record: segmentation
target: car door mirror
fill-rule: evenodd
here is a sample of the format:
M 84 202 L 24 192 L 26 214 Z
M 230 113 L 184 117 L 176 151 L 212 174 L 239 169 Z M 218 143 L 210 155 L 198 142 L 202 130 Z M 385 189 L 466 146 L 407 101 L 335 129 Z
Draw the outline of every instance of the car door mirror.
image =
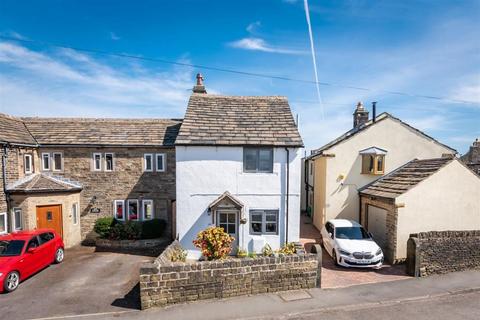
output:
M 31 247 L 27 249 L 27 253 L 33 254 L 34 253 L 38 250 L 37 249 L 36 247 Z

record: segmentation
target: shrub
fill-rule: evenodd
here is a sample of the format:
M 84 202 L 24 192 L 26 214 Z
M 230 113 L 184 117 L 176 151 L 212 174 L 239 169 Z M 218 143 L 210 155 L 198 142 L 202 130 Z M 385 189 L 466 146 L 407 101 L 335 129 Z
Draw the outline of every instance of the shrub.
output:
M 236 256 L 239 258 L 243 258 L 247 257 L 247 251 L 242 249 L 238 248 Z
M 227 233 L 226 233 L 222 227 L 209 227 L 206 229 L 198 233 L 196 240 L 193 241 L 193 243 L 196 247 L 200 249 L 204 257 L 209 260 L 222 259 L 226 257 L 231 251 L 231 244 L 235 239 Z
M 176 248 L 172 253 L 170 260 L 173 262 L 185 262 L 186 260 L 187 255 L 187 251 L 182 248 Z
M 144 239 L 149 239 L 160 238 L 163 234 L 165 230 L 167 224 L 165 220 L 159 219 L 154 219 L 152 220 L 148 220 L 143 222 L 142 225 L 141 238 Z
M 257 256 L 258 255 L 254 252 L 250 252 L 249 254 L 248 252 L 248 257 L 252 258 L 256 258 Z
M 274 255 L 274 252 L 269 244 L 266 244 L 262 249 L 262 255 L 266 257 L 270 257 Z
M 295 243 L 286 243 L 282 248 L 278 250 L 278 253 L 287 255 L 291 255 L 296 253 L 296 250 Z
M 124 223 L 117 223 L 111 228 L 110 233 L 110 239 L 117 240 L 136 240 L 141 238 L 141 232 L 142 228 L 140 223 L 135 221 L 128 221 Z
M 115 219 L 112 217 L 100 217 L 95 221 L 94 230 L 101 238 L 107 238 L 110 234 L 111 229 L 112 227 L 115 223 Z

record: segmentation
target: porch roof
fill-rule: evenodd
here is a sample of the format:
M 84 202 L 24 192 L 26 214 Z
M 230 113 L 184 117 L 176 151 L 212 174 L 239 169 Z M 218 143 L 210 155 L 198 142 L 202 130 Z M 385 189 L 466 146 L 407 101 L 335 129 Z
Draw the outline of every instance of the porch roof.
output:
M 7 192 L 12 193 L 38 193 L 61 192 L 73 192 L 82 190 L 82 186 L 78 183 L 62 177 L 52 176 L 41 173 L 37 173 L 25 177 L 16 181 L 8 186 L 7 187 Z
M 236 198 L 231 194 L 227 191 L 226 191 L 209 205 L 209 209 L 215 209 L 221 204 L 223 200 L 226 200 L 234 205 L 237 209 L 241 209 L 244 206 L 242 202 Z

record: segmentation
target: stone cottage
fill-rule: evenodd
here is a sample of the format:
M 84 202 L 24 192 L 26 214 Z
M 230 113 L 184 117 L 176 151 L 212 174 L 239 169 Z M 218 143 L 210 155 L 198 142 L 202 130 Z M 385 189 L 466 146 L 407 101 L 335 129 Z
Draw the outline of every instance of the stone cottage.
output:
M 11 215 L 10 224 L 16 223 L 15 227 L 5 228 L 5 231 L 51 227 L 55 229 L 63 236 L 67 246 L 78 244 L 81 239 L 87 239 L 97 218 L 101 216 L 113 216 L 120 221 L 131 220 L 137 221 L 158 218 L 168 221 L 170 234 L 172 223 L 172 206 L 175 199 L 175 150 L 173 145 L 182 120 L 162 119 L 95 119 L 73 118 L 17 118 L 2 116 L 2 120 L 9 129 L 0 133 L 5 150 L 11 150 L 6 156 L 3 150 L 6 171 L 2 178 L 4 184 L 2 201 L 5 203 L 0 211 L 5 216 Z M 11 131 L 23 133 L 22 137 L 13 136 Z
M 267 243 L 275 250 L 287 242 L 299 241 L 300 183 L 300 168 L 303 143 L 292 115 L 287 99 L 283 97 L 256 97 L 212 95 L 207 93 L 200 77 L 193 94 L 190 98 L 186 114 L 176 141 L 177 197 L 176 231 L 180 242 L 188 251 L 192 258 L 200 256 L 200 252 L 194 248 L 192 241 L 200 231 L 211 225 L 221 226 L 236 239 L 234 247 L 258 253 Z

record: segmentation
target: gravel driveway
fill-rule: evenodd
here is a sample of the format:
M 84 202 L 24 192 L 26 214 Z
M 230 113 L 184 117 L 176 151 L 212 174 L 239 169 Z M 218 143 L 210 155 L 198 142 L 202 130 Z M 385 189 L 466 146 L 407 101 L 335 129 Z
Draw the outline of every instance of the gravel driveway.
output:
M 95 252 L 93 247 L 78 247 L 66 251 L 65 261 L 61 264 L 48 267 L 24 282 L 20 286 L 16 291 L 9 294 L 0 294 L 0 318 L 12 320 L 17 319 L 32 319 L 48 317 L 130 310 L 139 308 L 138 285 L 138 277 L 139 267 L 143 261 L 151 261 L 149 257 L 115 253 Z

